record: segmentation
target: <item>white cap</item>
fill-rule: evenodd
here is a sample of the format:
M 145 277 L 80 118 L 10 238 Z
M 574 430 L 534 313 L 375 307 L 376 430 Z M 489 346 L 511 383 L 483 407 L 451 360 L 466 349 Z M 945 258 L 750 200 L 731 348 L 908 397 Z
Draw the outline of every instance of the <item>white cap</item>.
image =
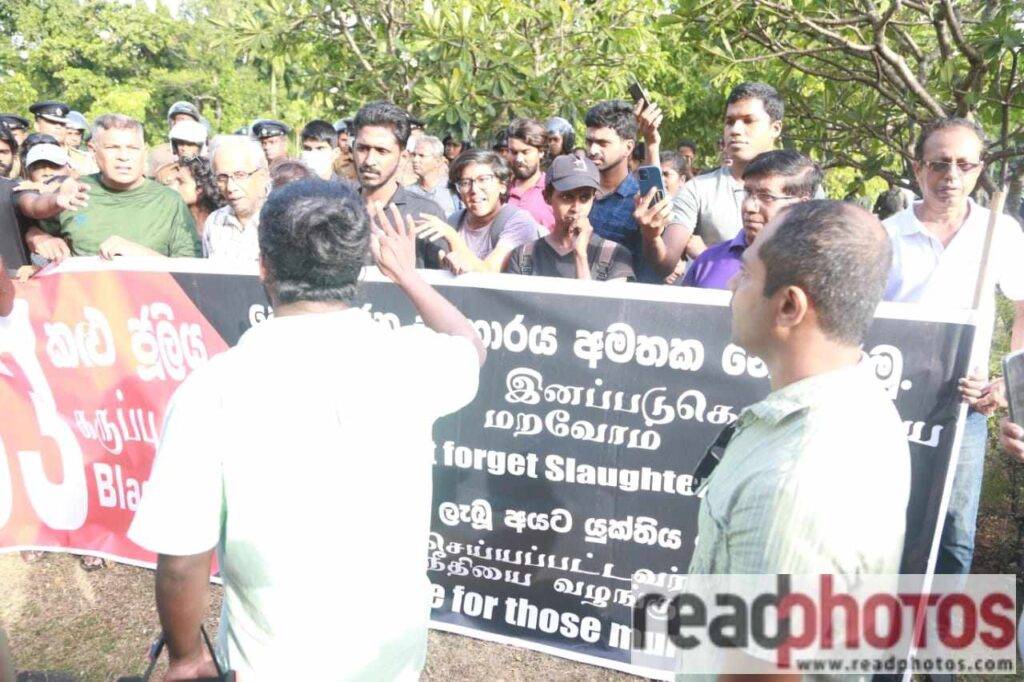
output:
M 37 162 L 42 161 L 46 161 L 55 165 L 63 167 L 70 165 L 70 160 L 65 150 L 60 146 L 48 143 L 41 143 L 31 147 L 27 153 L 25 161 L 26 168 L 30 167 Z
M 170 140 L 178 140 L 199 145 L 205 144 L 207 139 L 207 131 L 204 125 L 195 120 L 183 120 L 174 124 L 170 131 L 168 138 Z

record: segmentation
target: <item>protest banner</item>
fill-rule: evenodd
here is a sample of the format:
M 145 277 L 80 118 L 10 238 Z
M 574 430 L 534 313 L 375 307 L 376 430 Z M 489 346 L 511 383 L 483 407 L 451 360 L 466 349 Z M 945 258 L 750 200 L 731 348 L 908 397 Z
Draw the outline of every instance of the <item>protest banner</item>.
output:
M 433 526 L 424 559 L 437 593 L 434 627 L 654 677 L 667 677 L 666 671 L 629 664 L 631 580 L 673 586 L 685 575 L 695 541 L 698 500 L 692 471 L 719 431 L 770 390 L 766 367 L 731 342 L 727 292 L 497 275 L 451 278 L 442 273 L 428 273 L 435 286 L 473 321 L 489 353 L 474 402 L 435 425 Z M 124 537 L 147 481 L 166 401 L 187 375 L 273 314 L 252 271 L 231 271 L 208 261 L 125 261 L 115 265 L 77 258 L 19 287 L 14 312 L 0 322 L 0 550 L 47 549 L 93 554 L 149 566 L 154 558 Z M 959 439 L 957 379 L 965 374 L 975 327 L 968 313 L 882 304 L 863 350 L 906 424 L 914 469 L 903 572 L 925 573 L 930 566 L 949 456 Z M 373 269 L 365 271 L 358 300 L 382 325 L 417 324 L 411 304 Z M 370 565 L 373 548 L 357 548 Z

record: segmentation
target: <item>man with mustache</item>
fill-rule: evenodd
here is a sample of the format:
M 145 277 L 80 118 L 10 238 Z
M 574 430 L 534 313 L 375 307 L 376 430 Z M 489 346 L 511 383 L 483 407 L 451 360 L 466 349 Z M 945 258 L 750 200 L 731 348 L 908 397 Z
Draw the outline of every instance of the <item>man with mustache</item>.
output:
M 812 199 L 820 187 L 822 173 L 817 164 L 797 152 L 789 150 L 775 150 L 760 154 L 747 165 L 743 174 L 743 188 L 739 190 L 742 210 L 743 229 L 731 239 L 714 245 L 702 253 L 687 270 L 682 285 L 702 288 L 727 289 L 729 280 L 740 270 L 743 254 L 763 227 L 783 209 L 796 203 Z
M 350 134 L 354 134 L 353 152 L 361 195 L 371 213 L 377 208 L 383 208 L 389 216 L 394 205 L 407 222 L 420 223 L 427 216 L 435 216 L 442 224 L 447 217 L 435 202 L 411 192 L 399 184 L 398 171 L 408 153 L 406 149 L 411 130 L 409 113 L 389 102 L 375 101 L 362 106 L 350 127 Z M 443 244 L 431 244 L 422 239 L 417 239 L 417 267 L 441 268 L 441 251 L 445 250 Z
M 915 145 L 913 168 L 923 199 L 883 221 L 892 241 L 894 258 L 885 295 L 886 300 L 923 303 L 941 307 L 972 308 L 990 212 L 970 198 L 984 168 L 986 145 L 984 131 L 976 122 L 961 118 L 944 118 L 925 125 Z M 987 437 L 987 417 L 1006 404 L 1002 379 L 989 380 L 987 372 L 995 315 L 995 295 L 991 289 L 983 294 L 970 375 L 960 379 L 960 393 L 971 408 L 967 417 L 936 562 L 936 574 L 969 574 L 973 557 L 977 513 L 982 485 Z M 997 217 L 990 258 L 991 281 L 1014 303 L 1014 316 L 1010 346 L 1011 352 L 1024 346 L 1024 236 L 1013 218 L 1004 215 Z
M 513 181 L 509 189 L 509 204 L 526 210 L 548 233 L 554 228 L 555 220 L 551 206 L 545 201 L 546 175 L 541 169 L 541 165 L 547 145 L 546 130 L 540 122 L 532 119 L 518 118 L 509 125 L 507 143 L 513 177 Z
M 711 245 L 734 238 L 742 227 L 741 207 L 744 171 L 749 163 L 759 155 L 773 149 L 782 131 L 784 104 L 778 92 L 772 87 L 763 83 L 743 83 L 733 88 L 728 97 L 724 116 L 723 149 L 731 160 L 732 164 L 698 176 L 686 183 L 673 201 L 672 220 L 681 224 L 702 240 L 693 239 L 687 246 L 687 254 L 696 258 L 703 250 L 703 245 Z

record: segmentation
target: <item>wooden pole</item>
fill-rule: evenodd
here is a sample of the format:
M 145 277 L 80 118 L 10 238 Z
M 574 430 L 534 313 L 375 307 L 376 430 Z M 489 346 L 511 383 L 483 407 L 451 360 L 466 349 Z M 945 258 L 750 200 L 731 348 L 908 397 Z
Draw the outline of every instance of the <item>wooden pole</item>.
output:
M 996 225 L 1002 213 L 1006 194 L 1004 185 L 993 194 L 989 209 L 990 215 L 987 227 L 981 260 L 979 266 L 979 271 L 972 308 L 976 312 L 982 303 L 986 294 L 990 287 L 991 277 L 989 264 Z

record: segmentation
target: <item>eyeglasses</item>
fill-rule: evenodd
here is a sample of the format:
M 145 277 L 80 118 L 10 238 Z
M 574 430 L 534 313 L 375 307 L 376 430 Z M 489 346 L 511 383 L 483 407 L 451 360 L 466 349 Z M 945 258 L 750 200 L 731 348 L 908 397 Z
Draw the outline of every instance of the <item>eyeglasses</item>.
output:
M 983 162 L 974 162 L 960 161 L 956 162 L 946 161 L 929 161 L 924 164 L 931 172 L 944 175 L 949 173 L 955 165 L 962 176 L 968 174 L 981 167 Z
M 770 206 L 776 202 L 780 201 L 797 199 L 798 197 L 787 195 L 775 195 L 766 191 L 747 191 L 746 188 L 735 190 L 737 196 L 741 202 L 746 201 L 749 197 L 756 201 L 758 205 Z
M 494 174 L 486 174 L 476 177 L 478 178 L 465 178 L 456 182 L 456 187 L 461 191 L 469 191 L 474 185 L 477 187 L 485 187 L 491 183 L 496 177 Z
M 262 169 L 258 168 L 250 172 L 243 171 L 239 171 L 229 174 L 219 174 L 215 176 L 216 183 L 220 186 L 227 186 L 230 180 L 234 180 L 236 183 L 240 183 L 244 182 Z

